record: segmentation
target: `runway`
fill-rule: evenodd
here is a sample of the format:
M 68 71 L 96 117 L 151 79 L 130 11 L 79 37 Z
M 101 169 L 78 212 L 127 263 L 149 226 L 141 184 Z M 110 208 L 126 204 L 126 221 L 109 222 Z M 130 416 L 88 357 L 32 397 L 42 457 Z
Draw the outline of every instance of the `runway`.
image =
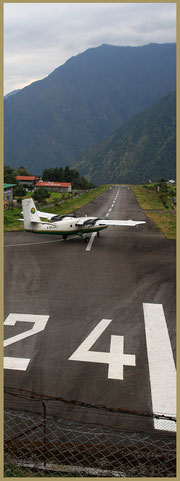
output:
M 163 235 L 145 215 L 130 188 L 117 186 L 106 191 L 93 201 L 78 211 L 78 215 L 90 215 L 110 219 L 122 219 L 145 220 L 146 224 L 133 227 L 109 227 L 101 232 L 99 237 L 91 235 L 87 244 L 77 236 L 63 240 L 58 236 L 37 235 L 23 232 L 5 233 L 5 302 L 4 306 L 5 318 L 5 386 L 16 389 L 20 388 L 49 396 L 62 397 L 69 400 L 152 414 L 153 412 L 175 416 L 175 388 L 176 304 L 175 291 L 176 269 L 176 251 L 175 242 L 166 239 Z M 104 413 L 101 417 L 101 422 L 106 425 L 116 423 L 116 418 Z M 157 425 L 151 421 L 152 430 L 164 429 L 161 423 Z M 166 403 L 168 386 L 171 379 L 171 394 Z M 174 424 L 170 423 L 165 428 L 172 431 Z M 78 408 L 74 408 L 73 416 L 78 416 Z M 166 372 L 166 379 L 162 379 L 162 372 Z

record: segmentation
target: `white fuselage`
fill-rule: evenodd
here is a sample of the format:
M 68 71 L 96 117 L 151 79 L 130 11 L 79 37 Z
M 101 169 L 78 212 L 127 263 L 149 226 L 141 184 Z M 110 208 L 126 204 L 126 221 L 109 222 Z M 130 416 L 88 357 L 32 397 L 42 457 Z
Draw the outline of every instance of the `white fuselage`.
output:
M 89 220 L 96 219 L 96 217 L 88 217 L 80 218 L 70 217 L 66 217 L 59 221 L 47 222 L 41 222 L 33 223 L 32 221 L 31 227 L 32 225 L 31 229 L 25 229 L 28 231 L 34 232 L 34 233 L 57 234 L 66 235 L 68 236 L 72 234 L 79 233 L 97 232 L 107 227 L 108 226 L 96 226 L 85 224 L 87 225 L 76 225 L 78 221 L 79 220 L 87 222 L 89 218 Z

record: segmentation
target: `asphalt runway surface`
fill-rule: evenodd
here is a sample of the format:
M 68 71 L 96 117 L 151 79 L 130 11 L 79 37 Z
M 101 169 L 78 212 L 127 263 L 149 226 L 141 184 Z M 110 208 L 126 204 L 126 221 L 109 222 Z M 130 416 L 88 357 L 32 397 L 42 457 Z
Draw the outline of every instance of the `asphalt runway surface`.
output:
M 78 216 L 85 214 L 110 219 L 120 219 L 145 220 L 146 224 L 133 227 L 109 227 L 100 233 L 100 237 L 92 236 L 87 244 L 80 238 L 75 236 L 63 241 L 61 236 L 40 235 L 22 232 L 5 233 L 5 301 L 4 305 L 5 319 L 5 356 L 4 385 L 9 388 L 31 391 L 48 396 L 61 397 L 67 400 L 71 400 L 141 413 L 159 413 L 163 415 L 175 415 L 174 371 L 176 338 L 176 304 L 175 291 L 176 269 L 176 252 L 175 241 L 168 240 L 146 216 L 139 206 L 131 190 L 127 187 L 115 186 L 76 212 Z M 117 416 L 105 411 L 93 411 L 73 405 L 71 409 L 73 418 L 83 417 L 107 425 L 117 425 Z M 165 429 L 150 419 L 149 423 L 152 429 Z M 62 413 L 66 411 L 65 404 L 62 409 Z M 171 422 L 167 430 L 171 431 Z M 136 422 L 134 415 L 132 423 Z M 165 382 L 161 379 L 165 376 Z

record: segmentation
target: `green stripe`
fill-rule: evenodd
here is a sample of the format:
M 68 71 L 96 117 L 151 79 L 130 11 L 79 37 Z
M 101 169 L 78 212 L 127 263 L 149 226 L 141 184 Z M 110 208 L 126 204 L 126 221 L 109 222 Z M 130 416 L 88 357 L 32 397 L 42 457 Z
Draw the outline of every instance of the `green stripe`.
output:
M 48 230 L 35 230 L 25 229 L 26 232 L 29 232 L 37 234 L 46 234 L 63 235 L 68 235 L 66 236 L 77 234 L 77 235 L 81 235 L 87 233 L 93 232 L 97 232 L 104 229 L 108 227 L 109 226 L 100 226 L 102 227 L 98 227 L 91 229 L 76 231 L 78 230 L 68 231 L 62 231 L 56 230 L 58 231 Z

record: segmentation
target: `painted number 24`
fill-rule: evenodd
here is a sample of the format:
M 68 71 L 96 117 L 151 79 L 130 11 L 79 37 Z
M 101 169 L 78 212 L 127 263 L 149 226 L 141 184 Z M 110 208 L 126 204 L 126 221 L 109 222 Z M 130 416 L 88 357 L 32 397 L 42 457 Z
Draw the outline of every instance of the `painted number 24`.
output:
M 104 363 L 108 365 L 108 379 L 114 379 L 123 380 L 123 375 L 124 365 L 132 366 L 136 366 L 136 355 L 124 354 L 124 336 L 111 335 L 110 344 L 110 352 L 104 352 L 92 351 L 90 350 L 93 345 L 113 320 L 107 319 L 102 319 L 89 335 L 78 348 L 70 357 L 69 360 L 74 361 L 79 361 L 97 363 Z M 49 316 L 25 314 L 12 314 L 11 312 L 5 321 L 4 325 L 14 326 L 19 321 L 33 323 L 33 326 L 27 331 L 9 338 L 4 341 L 4 348 L 26 338 L 38 333 L 45 329 Z M 29 365 L 30 359 L 28 358 L 8 357 L 4 357 L 4 368 L 25 371 Z

